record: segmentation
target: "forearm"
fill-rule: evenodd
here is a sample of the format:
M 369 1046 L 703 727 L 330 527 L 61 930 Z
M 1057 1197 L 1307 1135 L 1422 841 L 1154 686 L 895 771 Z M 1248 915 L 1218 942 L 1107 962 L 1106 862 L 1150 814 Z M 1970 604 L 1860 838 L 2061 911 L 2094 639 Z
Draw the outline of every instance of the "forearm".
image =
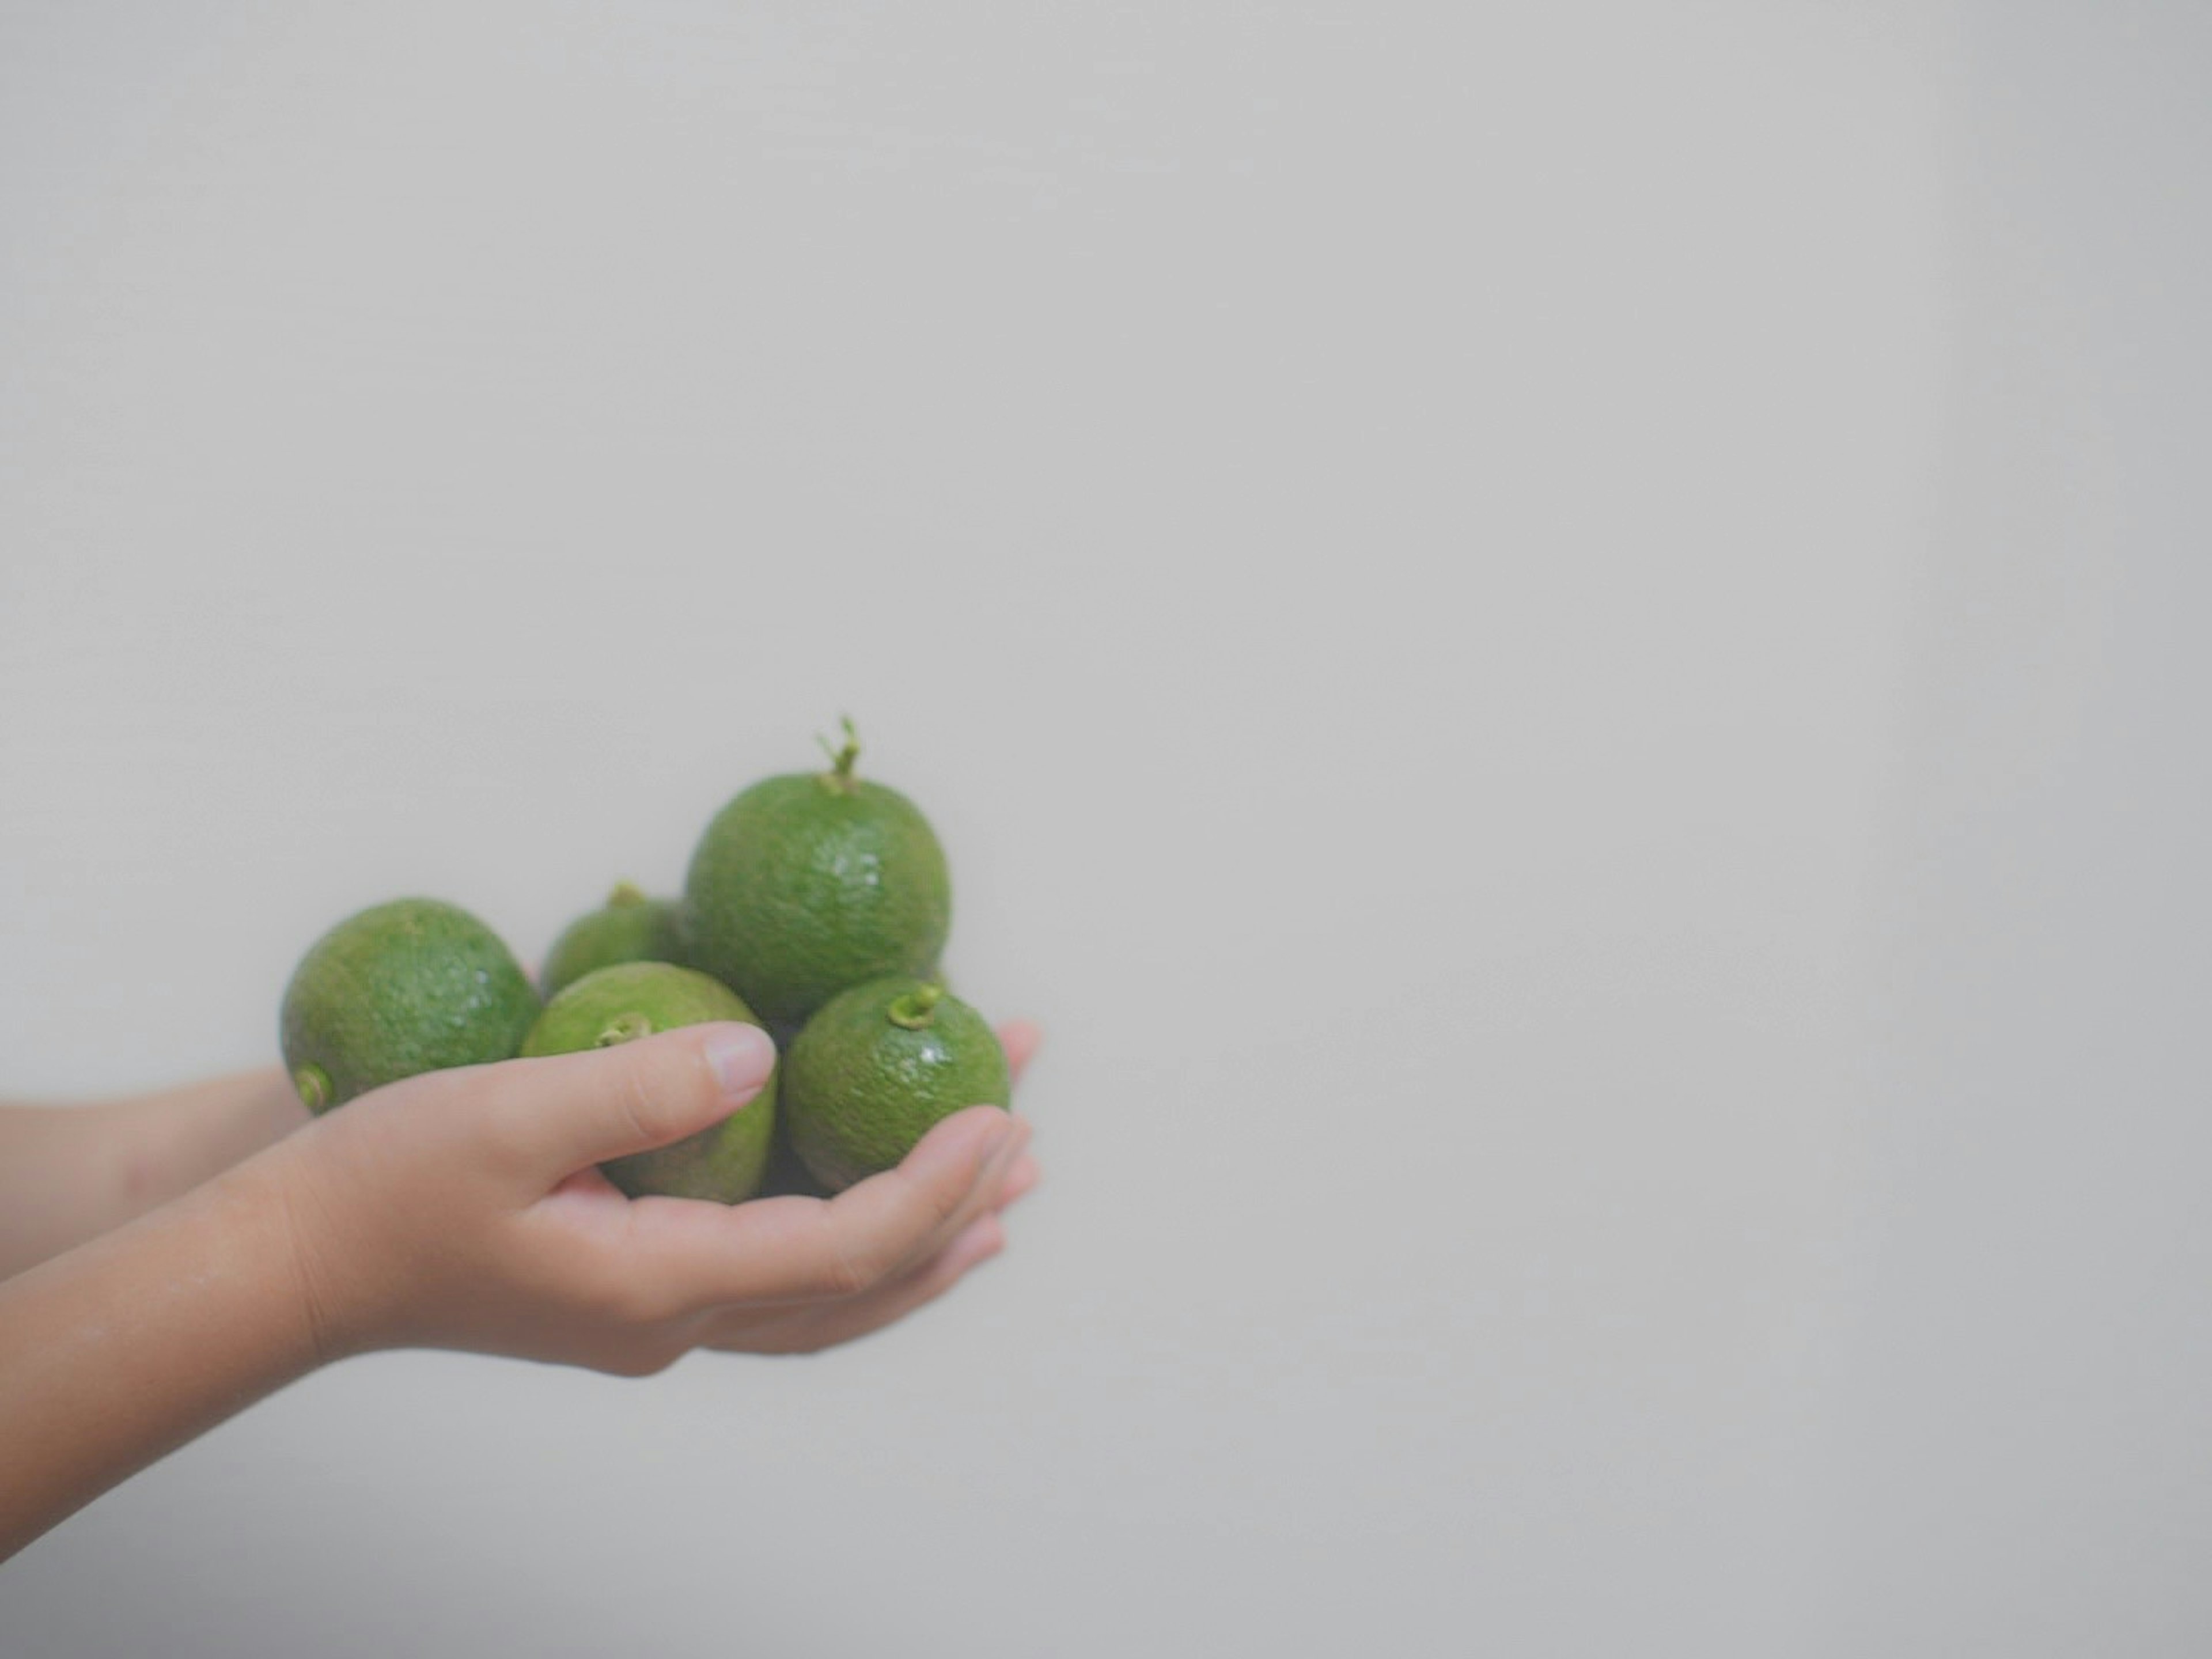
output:
M 115 1484 L 313 1368 L 318 1360 L 316 1331 L 292 1246 L 283 1198 L 267 1170 L 252 1164 L 0 1285 L 0 1559 L 5 1559 Z
M 0 1106 L 0 1278 L 69 1249 L 165 1203 L 247 1158 L 306 1121 L 306 1115 L 281 1068 L 267 1067 L 165 1091 L 92 1105 L 65 1107 Z

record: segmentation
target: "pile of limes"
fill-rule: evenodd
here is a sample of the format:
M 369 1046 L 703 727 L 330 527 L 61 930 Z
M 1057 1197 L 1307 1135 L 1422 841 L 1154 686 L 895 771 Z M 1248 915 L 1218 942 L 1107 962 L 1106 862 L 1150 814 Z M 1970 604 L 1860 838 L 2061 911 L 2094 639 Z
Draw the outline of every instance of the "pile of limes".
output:
M 1006 1055 L 990 1026 L 937 976 L 951 915 L 948 866 L 931 824 L 902 793 L 854 773 L 860 746 L 849 720 L 827 771 L 769 776 L 737 794 L 710 821 L 694 850 L 680 898 L 653 898 L 627 882 L 559 935 L 535 987 L 508 947 L 476 916 L 444 901 L 411 896 L 373 907 L 340 921 L 311 947 L 295 969 L 282 1001 L 282 1050 L 302 1101 L 318 1115 L 378 1086 L 427 1071 L 610 1046 L 683 1025 L 729 1019 L 764 1026 L 779 1042 L 780 1064 L 759 1097 L 723 1121 L 685 1140 L 600 1166 L 622 1190 L 738 1202 L 768 1188 L 833 1192 L 898 1162 L 938 1119 L 973 1103 L 1009 1103 Z

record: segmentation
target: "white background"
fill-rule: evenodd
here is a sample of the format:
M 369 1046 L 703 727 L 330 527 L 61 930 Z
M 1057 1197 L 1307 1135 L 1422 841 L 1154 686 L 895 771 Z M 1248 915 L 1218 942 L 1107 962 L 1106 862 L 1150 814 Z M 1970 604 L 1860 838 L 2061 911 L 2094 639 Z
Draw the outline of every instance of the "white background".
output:
M 530 957 L 620 876 L 669 891 L 712 810 L 852 712 L 872 770 L 923 805 L 954 861 L 952 969 L 965 995 L 1048 1030 L 1024 1097 L 1048 1183 L 1013 1216 L 1012 1249 L 945 1304 L 868 1342 L 800 1362 L 696 1357 L 644 1383 L 455 1355 L 377 1355 L 310 1378 L 99 1501 L 0 1571 L 0 1649 L 13 1655 L 1057 1655 L 2185 1653 L 2207 1638 L 2205 1062 L 2204 532 L 2209 31 L 2184 5 L 959 5 L 0 3 L 0 1093 L 81 1099 L 268 1062 L 291 963 L 339 915 L 407 891 L 466 903 Z

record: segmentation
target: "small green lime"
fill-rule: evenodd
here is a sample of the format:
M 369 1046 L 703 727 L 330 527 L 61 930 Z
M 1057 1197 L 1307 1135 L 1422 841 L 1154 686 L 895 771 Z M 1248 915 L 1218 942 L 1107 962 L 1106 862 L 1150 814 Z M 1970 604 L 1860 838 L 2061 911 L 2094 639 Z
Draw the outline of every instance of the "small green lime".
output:
M 794 1027 L 845 988 L 885 975 L 923 975 L 933 969 L 950 930 L 951 897 L 947 864 L 932 827 L 914 804 L 895 789 L 853 775 L 859 744 L 848 721 L 846 743 L 828 772 L 779 775 L 757 782 L 727 802 L 703 832 L 688 867 L 682 911 L 686 961 L 734 988 L 774 1027 Z
M 298 963 L 283 994 L 280 1016 L 281 1049 L 303 1102 L 318 1115 L 372 1089 L 420 1073 L 512 1059 L 539 1009 L 539 1000 L 523 969 L 502 941 L 481 921 L 454 905 L 428 898 L 404 898 L 362 910 L 328 930 Z
M 702 972 L 664 963 L 639 961 L 609 965 L 585 974 L 552 998 L 521 1044 L 524 1056 L 538 1057 L 609 1046 L 684 1026 L 726 1020 L 760 1025 L 751 1009 L 726 987 Z M 656 1194 L 738 1203 L 756 1194 L 768 1161 L 775 1115 L 776 1079 L 773 1073 L 759 1095 L 720 1122 L 676 1143 L 609 1161 L 599 1168 L 617 1188 L 632 1197 Z
M 576 918 L 557 938 L 546 956 L 541 975 L 543 994 L 549 998 L 587 973 L 606 965 L 635 961 L 677 962 L 679 958 L 677 901 L 653 898 L 627 881 L 617 884 L 602 907 Z
M 895 975 L 856 986 L 836 996 L 808 1022 L 784 1059 L 781 1097 L 791 1144 L 805 1167 L 833 1192 L 899 1163 L 935 1122 L 971 1104 L 1009 1105 L 1012 1083 L 1005 1052 L 989 1024 L 973 1007 L 945 992 L 939 982 Z

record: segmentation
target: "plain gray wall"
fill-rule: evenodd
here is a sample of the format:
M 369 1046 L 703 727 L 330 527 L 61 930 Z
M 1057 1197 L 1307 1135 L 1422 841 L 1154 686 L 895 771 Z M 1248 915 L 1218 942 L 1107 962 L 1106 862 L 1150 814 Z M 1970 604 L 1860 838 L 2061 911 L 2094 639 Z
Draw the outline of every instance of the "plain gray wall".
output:
M 2177 4 L 1987 6 L 1972 14 L 1951 100 L 1952 243 L 1957 252 L 1952 412 L 1942 454 L 1935 550 L 1917 586 L 1905 707 L 1889 786 L 1863 997 L 1864 1163 L 1853 1200 L 1828 1501 L 1838 1547 L 1832 1652 L 2191 1655 L 2212 1650 L 2212 1234 L 2205 1198 L 2212 1144 L 2212 668 L 2204 631 L 2212 613 L 2212 9 Z
M 668 889 L 712 809 L 851 710 L 873 769 L 938 820 L 958 884 L 950 964 L 968 995 L 1049 1030 L 1024 1100 L 1048 1174 L 1001 1261 L 896 1331 L 805 1362 L 696 1358 L 642 1384 L 450 1354 L 374 1356 L 312 1378 L 130 1482 L 0 1570 L 0 1650 L 16 1653 L 1054 1655 L 2182 1653 L 2205 1640 L 2203 1101 L 2203 562 L 2205 30 L 2181 8 L 1790 4 L 955 6 L 0 4 L 0 1092 L 90 1097 L 272 1060 L 276 1000 L 299 951 L 350 908 L 414 890 L 470 904 L 531 955 L 618 876 Z

